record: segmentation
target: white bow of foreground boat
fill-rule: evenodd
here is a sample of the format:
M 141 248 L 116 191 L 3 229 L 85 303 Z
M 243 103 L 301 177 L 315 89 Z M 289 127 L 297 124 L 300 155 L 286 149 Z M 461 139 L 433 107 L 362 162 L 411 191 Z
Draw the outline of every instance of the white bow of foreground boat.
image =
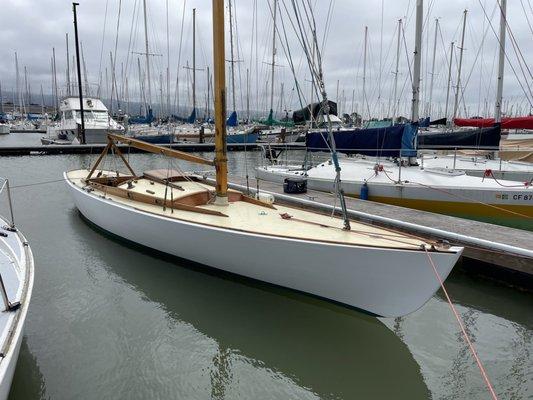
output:
M 8 229 L 9 224 L 0 217 L 0 275 L 4 286 L 7 299 L 2 295 L 4 301 L 0 303 L 2 310 L 0 314 L 0 400 L 8 399 L 11 385 L 20 349 L 25 321 L 31 297 L 34 278 L 34 264 L 32 252 L 25 238 L 19 230 L 15 231 Z M 0 293 L 3 291 L 0 284 Z
M 341 219 L 296 208 L 275 204 L 271 205 L 251 199 L 236 191 L 228 191 L 229 204 L 220 206 L 213 202 L 214 187 L 192 177 L 158 171 L 145 172 L 142 176 L 129 176 L 107 171 L 95 171 L 97 177 L 87 180 L 88 170 L 75 170 L 64 174 L 67 185 L 81 214 L 92 223 L 113 234 L 146 247 L 214 268 L 307 293 L 363 310 L 379 316 L 390 317 L 400 316 L 416 311 L 441 287 L 429 259 L 433 261 L 442 280 L 448 276 L 461 254 L 463 248 L 446 246 L 397 232 L 353 221 L 351 231 L 343 230 Z M 154 177 L 167 176 L 166 182 Z

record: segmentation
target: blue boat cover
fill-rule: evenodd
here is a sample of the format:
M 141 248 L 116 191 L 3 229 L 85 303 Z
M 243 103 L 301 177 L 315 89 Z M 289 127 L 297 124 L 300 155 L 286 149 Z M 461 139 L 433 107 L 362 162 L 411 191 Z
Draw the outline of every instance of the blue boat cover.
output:
M 399 125 L 404 127 L 402 136 L 401 155 L 403 157 L 417 157 L 417 150 L 416 152 L 417 144 L 418 128 L 417 124 L 406 124 L 404 125 Z
M 430 125 L 430 117 L 425 117 L 427 118 L 420 119 L 418 124 L 420 128 L 421 127 L 429 127 Z
M 128 121 L 129 124 L 151 124 L 154 120 L 153 112 L 151 108 L 149 108 L 148 111 L 148 115 L 144 116 L 130 117 Z
M 234 127 L 238 125 L 238 120 L 236 111 L 233 111 L 228 119 L 227 118 L 226 124 L 227 126 Z
M 190 115 L 187 120 L 187 122 L 192 124 L 196 122 L 196 108 L 193 108 L 193 109 Z
M 334 138 L 336 145 L 337 151 L 347 154 L 362 154 L 371 156 L 396 157 L 400 156 L 400 148 L 403 156 L 416 155 L 415 145 L 416 141 L 417 125 L 396 125 L 384 128 L 356 129 L 349 131 L 340 131 L 334 132 Z M 306 145 L 309 151 L 322 151 L 329 152 L 330 150 L 328 135 L 326 131 L 321 131 L 317 132 L 311 132 L 306 135 Z
M 29 113 L 27 115 L 27 120 L 37 120 L 42 118 L 43 117 L 39 114 L 35 114 Z

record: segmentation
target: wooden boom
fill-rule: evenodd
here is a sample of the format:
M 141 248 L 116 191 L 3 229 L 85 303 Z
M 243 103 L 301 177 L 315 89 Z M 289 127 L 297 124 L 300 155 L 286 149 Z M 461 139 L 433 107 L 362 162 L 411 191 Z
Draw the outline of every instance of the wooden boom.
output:
M 213 166 L 215 165 L 214 161 L 204 158 L 196 156 L 180 151 L 155 145 L 136 139 L 112 134 L 108 134 L 108 138 L 113 141 L 120 142 L 127 144 L 135 148 L 156 154 L 162 154 L 166 156 L 180 159 L 191 162 L 207 165 Z

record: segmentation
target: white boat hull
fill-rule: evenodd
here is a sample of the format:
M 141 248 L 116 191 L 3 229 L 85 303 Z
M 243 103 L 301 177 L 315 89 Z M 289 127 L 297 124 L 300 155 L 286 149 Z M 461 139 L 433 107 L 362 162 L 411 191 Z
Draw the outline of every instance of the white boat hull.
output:
M 84 190 L 64 176 L 78 209 L 85 218 L 106 231 L 125 239 L 156 250 L 214 268 L 307 293 L 360 309 L 379 316 L 394 317 L 411 313 L 423 305 L 439 289 L 439 283 L 424 250 L 403 250 L 347 245 L 277 237 L 209 226 L 148 213 Z M 460 249 L 451 249 L 451 252 L 430 253 L 442 279 L 446 278 L 462 253 Z
M 428 169 L 424 170 L 405 168 L 402 172 L 402 183 L 393 182 L 398 176 L 398 169 L 389 168 L 388 177 L 384 171 L 375 176 L 371 168 L 363 163 L 355 164 L 347 163 L 341 165 L 341 186 L 347 196 L 359 197 L 365 181 L 368 189 L 368 200 L 400 206 L 467 218 L 490 220 L 498 223 L 533 231 L 533 225 L 528 217 L 533 217 L 533 186 L 526 186 L 519 182 L 505 181 L 502 185 L 490 178 L 484 181 L 480 178 L 465 175 L 453 176 L 453 171 L 444 169 L 442 174 L 432 172 Z M 256 168 L 256 177 L 261 180 L 283 183 L 286 178 L 306 178 L 308 189 L 331 193 L 335 192 L 334 169 L 331 165 L 325 163 L 306 172 L 299 167 L 268 166 Z
M 1 346 L 4 355 L 0 359 L 0 400 L 4 400 L 8 398 L 20 350 L 27 313 L 31 299 L 34 277 L 34 264 L 32 252 L 23 235 L 19 232 L 4 231 L 8 236 L 0 239 L 4 242 L 0 244 L 1 256 L 9 255 L 13 261 L 12 265 L 16 267 L 16 279 L 3 268 L 2 275 L 8 296 L 11 302 L 20 301 L 20 307 L 13 311 L 3 311 L 0 336 L 2 341 Z M 0 230 L 8 223 L 0 217 Z M 0 300 L 0 308 L 4 306 Z

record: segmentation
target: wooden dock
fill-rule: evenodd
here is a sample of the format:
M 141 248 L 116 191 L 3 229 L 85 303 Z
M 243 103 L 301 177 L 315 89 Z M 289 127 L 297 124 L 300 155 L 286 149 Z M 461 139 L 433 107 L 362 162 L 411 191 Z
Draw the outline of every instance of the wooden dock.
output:
M 0 146 L 0 156 L 15 156 L 38 155 L 75 154 L 97 154 L 103 151 L 107 144 L 87 144 L 83 145 L 79 144 L 75 145 L 69 144 L 52 144 L 50 145 L 14 146 Z M 205 143 L 183 142 L 181 143 L 163 144 L 159 144 L 159 146 L 165 147 L 186 152 L 214 152 L 214 143 Z M 252 144 L 228 143 L 227 146 L 228 151 L 244 151 L 245 149 L 249 151 L 257 150 L 262 146 L 268 146 L 267 144 L 258 142 Z M 303 143 L 275 144 L 269 146 L 273 149 L 302 148 Z M 144 151 L 136 149 L 125 144 L 116 145 L 125 152 L 142 152 Z
M 97 154 L 103 151 L 107 144 L 61 145 L 55 145 L 18 146 L 12 146 L 0 147 L 0 156 L 14 156 L 37 155 L 77 154 Z M 170 148 L 186 152 L 214 152 L 214 143 L 190 143 L 159 144 L 159 146 Z M 227 146 L 229 151 L 242 151 L 246 148 L 248 150 L 255 150 L 259 146 L 256 144 L 228 144 Z M 118 147 L 125 152 L 142 152 L 142 151 L 121 143 Z
M 533 233 L 527 231 L 470 220 L 385 204 L 351 198 L 346 199 L 350 217 L 382 226 L 392 227 L 410 233 L 447 241 L 465 247 L 463 257 L 476 261 L 468 263 L 478 272 L 500 278 L 528 289 L 533 289 Z M 277 201 L 298 205 L 321 211 L 331 211 L 333 205 L 339 206 L 333 194 L 309 190 L 306 194 L 290 195 L 284 193 L 281 184 L 264 181 L 259 181 L 259 192 L 268 192 L 275 196 Z M 230 176 L 230 187 L 246 192 L 246 181 L 244 177 Z M 255 194 L 258 181 L 252 176 L 249 180 L 250 191 Z

